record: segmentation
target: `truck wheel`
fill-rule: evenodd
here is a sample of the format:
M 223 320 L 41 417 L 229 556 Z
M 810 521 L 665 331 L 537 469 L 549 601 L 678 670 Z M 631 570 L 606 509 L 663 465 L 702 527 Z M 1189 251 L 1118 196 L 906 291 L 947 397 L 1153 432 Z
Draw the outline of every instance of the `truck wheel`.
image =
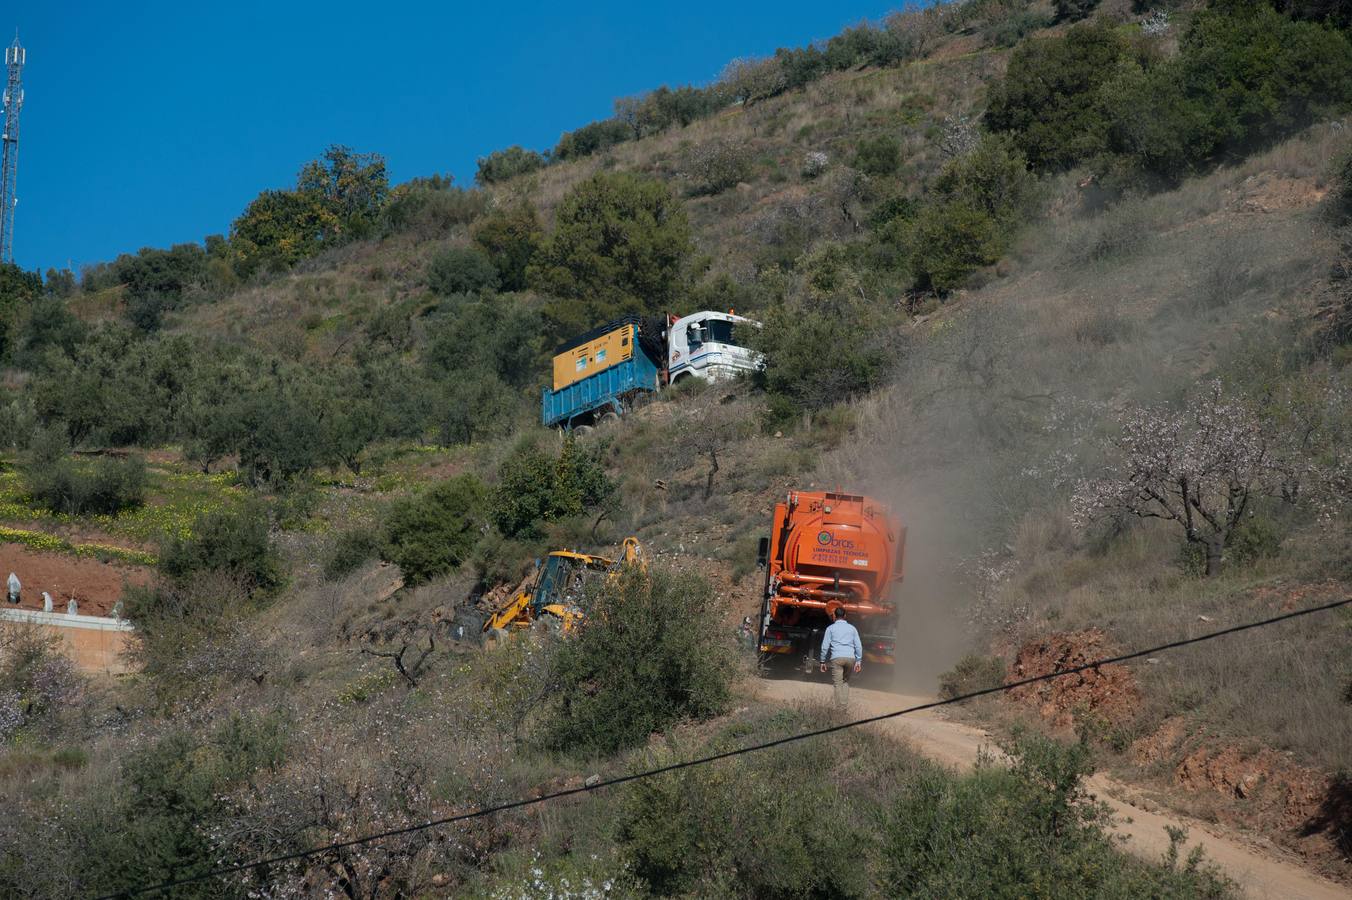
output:
M 594 431 L 594 427 L 590 425 L 579 425 L 572 428 L 572 433 L 579 437 L 584 437 L 590 434 Z
M 598 425 L 603 427 L 608 426 L 619 421 L 619 415 L 612 411 L 601 415 L 599 419 Z

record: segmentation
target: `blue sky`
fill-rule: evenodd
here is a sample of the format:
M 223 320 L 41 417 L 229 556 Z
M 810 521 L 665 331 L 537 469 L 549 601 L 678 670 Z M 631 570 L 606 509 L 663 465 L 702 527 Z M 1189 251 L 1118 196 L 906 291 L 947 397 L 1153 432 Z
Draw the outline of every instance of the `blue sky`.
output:
M 15 261 L 26 268 L 76 267 L 147 246 L 164 246 L 227 231 L 232 218 L 262 189 L 290 186 L 299 167 L 333 142 L 386 155 L 393 182 L 436 172 L 453 173 L 460 184 L 471 184 L 477 156 L 514 143 L 542 149 L 553 145 L 561 132 L 609 114 L 613 98 L 658 86 L 708 82 L 728 60 L 832 35 L 846 25 L 882 16 L 901 2 L 725 2 L 556 4 L 552 3 L 273 2 L 191 3 L 65 3 L 48 0 L 15 0 L 0 28 L 6 44 L 16 27 L 27 50 L 15 246 Z

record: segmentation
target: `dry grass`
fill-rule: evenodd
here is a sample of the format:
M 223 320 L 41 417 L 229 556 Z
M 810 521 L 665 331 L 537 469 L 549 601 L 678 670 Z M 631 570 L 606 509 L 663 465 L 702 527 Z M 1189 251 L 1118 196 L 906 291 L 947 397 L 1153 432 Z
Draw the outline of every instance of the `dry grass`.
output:
M 1020 566 L 1004 591 L 1008 604 L 1029 606 L 1034 612 L 1013 641 L 1052 631 L 1102 627 L 1125 648 L 1146 647 L 1303 607 L 1347 593 L 1346 527 L 1331 533 L 1312 527 L 1289 539 L 1285 556 L 1207 580 L 1184 574 L 1178 565 L 1180 534 L 1166 525 L 1136 527 L 1102 553 L 1087 552 L 1077 541 L 1066 542 L 1065 524 L 1060 537 L 1050 539 L 1046 525 L 1030 523 L 1022 529 L 1016 553 Z M 1160 655 L 1154 664 L 1133 663 L 1150 704 L 1137 727 L 1143 734 L 1168 715 L 1187 715 L 1191 729 L 1293 752 L 1301 762 L 1333 771 L 1352 767 L 1352 718 L 1336 714 L 1342 682 L 1331 673 L 1343 672 L 1352 616 L 1337 613 L 1240 635 Z

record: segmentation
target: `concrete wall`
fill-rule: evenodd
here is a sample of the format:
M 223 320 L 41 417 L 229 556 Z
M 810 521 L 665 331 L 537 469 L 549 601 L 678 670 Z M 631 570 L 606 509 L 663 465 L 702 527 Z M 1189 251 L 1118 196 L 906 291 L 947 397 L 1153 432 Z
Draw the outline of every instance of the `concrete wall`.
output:
M 92 673 L 123 674 L 136 670 L 125 658 L 125 653 L 135 640 L 135 630 L 127 621 L 112 618 L 0 608 L 0 623 L 10 623 L 43 631 L 57 638 L 63 650 L 81 671 Z

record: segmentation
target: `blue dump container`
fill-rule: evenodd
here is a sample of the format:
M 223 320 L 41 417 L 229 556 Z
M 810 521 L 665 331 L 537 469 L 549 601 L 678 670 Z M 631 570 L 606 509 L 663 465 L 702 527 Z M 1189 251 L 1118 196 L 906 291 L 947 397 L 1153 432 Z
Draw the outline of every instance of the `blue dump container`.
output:
M 632 354 L 631 358 L 556 390 L 548 386 L 542 388 L 542 423 L 548 427 L 558 426 L 570 431 L 576 425 L 591 424 L 607 412 L 622 414 L 627 400 L 637 393 L 658 390 L 660 385 L 659 368 L 645 353 L 640 351 Z

